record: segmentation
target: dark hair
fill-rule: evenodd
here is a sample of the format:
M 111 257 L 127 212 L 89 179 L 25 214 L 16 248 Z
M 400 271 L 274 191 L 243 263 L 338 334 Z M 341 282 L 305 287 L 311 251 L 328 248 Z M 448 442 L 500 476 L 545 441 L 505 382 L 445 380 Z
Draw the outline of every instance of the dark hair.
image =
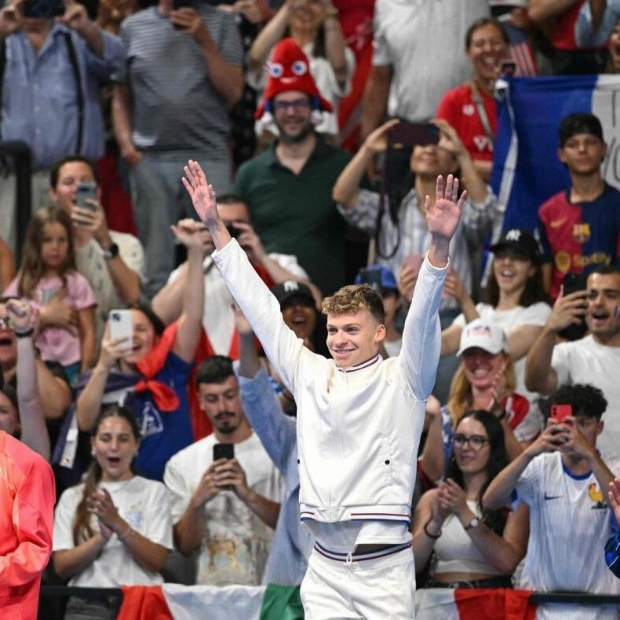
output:
M 95 533 L 90 524 L 91 516 L 87 508 L 87 500 L 95 492 L 102 478 L 103 471 L 98 461 L 94 458 L 86 473 L 82 497 L 76 509 L 73 521 L 73 541 L 76 546 L 93 537 Z M 140 429 L 134 414 L 127 408 L 114 404 L 103 407 L 95 421 L 91 433 L 91 437 L 95 437 L 103 421 L 108 418 L 115 416 L 123 418 L 129 425 L 132 433 L 138 443 L 140 439 Z M 137 474 L 133 460 L 131 466 L 132 473 Z
M 203 361 L 198 369 L 196 376 L 196 385 L 205 384 L 222 383 L 231 376 L 235 376 L 233 368 L 232 359 L 226 356 L 218 355 L 214 355 L 207 358 Z
M 560 123 L 559 132 L 559 139 L 560 147 L 563 147 L 568 140 L 575 135 L 582 134 L 589 134 L 594 136 L 604 143 L 603 130 L 600 120 L 593 114 L 586 112 L 577 112 L 564 117 Z
M 589 275 L 595 274 L 606 275 L 616 275 L 620 276 L 620 266 L 611 264 L 608 265 L 604 264 L 596 264 L 591 268 Z
M 603 414 L 607 408 L 608 402 L 603 393 L 600 389 L 589 384 L 574 384 L 572 385 L 564 385 L 557 389 L 552 395 L 549 400 L 549 404 L 553 405 L 556 404 L 571 405 L 574 416 L 580 416 L 592 418 L 600 420 Z
M 146 316 L 146 317 L 152 325 L 157 336 L 161 337 L 166 329 L 166 326 L 160 317 L 154 311 L 149 303 L 141 301 L 136 303 L 128 305 L 128 309 L 139 311 Z
M 11 402 L 19 417 L 19 407 L 17 395 L 15 388 L 11 384 L 3 383 L 3 374 L 2 379 L 0 387 L 0 392 L 4 394 Z M 0 371 L 1 373 L 1 366 Z
M 468 50 L 471 45 L 474 32 L 479 29 L 487 25 L 493 25 L 500 33 L 504 42 L 508 45 L 510 41 L 508 34 L 502 23 L 497 19 L 490 17 L 482 17 L 473 22 L 467 29 L 465 37 L 465 49 Z
M 70 217 L 61 209 L 55 206 L 48 206 L 37 210 L 31 218 L 27 229 L 22 262 L 19 273 L 18 288 L 18 294 L 23 297 L 31 298 L 37 285 L 42 278 L 45 268 L 41 255 L 41 248 L 44 237 L 44 229 L 47 224 L 59 223 L 65 229 L 67 237 L 67 257 L 57 273 L 66 287 L 66 274 L 70 271 L 75 271 L 76 267 Z
M 548 302 L 548 297 L 544 289 L 543 281 L 542 270 L 540 265 L 530 261 L 530 264 L 535 268 L 535 272 L 533 276 L 527 278 L 524 289 L 521 293 L 518 304 L 523 307 L 528 307 L 536 303 L 543 302 Z M 484 302 L 490 305 L 494 308 L 498 306 L 500 295 L 500 289 L 493 269 L 490 268 L 486 286 L 483 291 L 483 296 Z
M 489 510 L 483 508 L 481 502 L 482 496 L 494 478 L 509 464 L 509 460 L 505 445 L 504 433 L 500 422 L 494 414 L 484 410 L 472 410 L 462 417 L 455 427 L 455 431 L 464 419 L 470 418 L 479 422 L 484 426 L 488 436 L 490 449 L 489 458 L 485 467 L 487 479 L 481 489 L 477 499 L 478 505 L 481 509 L 483 519 L 489 528 L 498 534 L 502 535 L 506 522 L 506 514 L 503 509 Z M 455 481 L 464 490 L 464 482 L 462 473 L 457 464 L 453 449 L 447 468 L 446 477 Z
M 79 162 L 87 165 L 91 170 L 95 181 L 98 185 L 99 182 L 97 170 L 95 164 L 87 158 L 79 155 L 68 155 L 55 163 L 50 171 L 50 187 L 55 190 L 58 184 L 60 176 L 60 171 L 63 166 L 69 163 Z

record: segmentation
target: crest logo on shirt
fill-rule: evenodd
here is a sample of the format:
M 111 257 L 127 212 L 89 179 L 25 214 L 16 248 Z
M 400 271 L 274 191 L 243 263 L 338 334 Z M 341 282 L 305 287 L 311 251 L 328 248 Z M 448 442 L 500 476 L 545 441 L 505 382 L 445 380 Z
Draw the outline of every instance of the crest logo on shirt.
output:
M 603 510 L 609 508 L 605 500 L 602 492 L 599 486 L 595 483 L 591 483 L 588 488 L 588 495 L 593 504 L 591 508 L 594 510 Z
M 162 418 L 158 410 L 150 402 L 146 402 L 142 410 L 139 420 L 141 435 L 142 440 L 146 437 L 160 433 L 164 430 Z
M 581 244 L 586 243 L 590 238 L 591 234 L 590 225 L 586 223 L 573 224 L 572 234 L 572 238 L 577 242 Z
M 567 273 L 571 266 L 571 256 L 568 252 L 560 251 L 555 254 L 554 260 L 557 270 L 561 273 Z
M 472 104 L 464 104 L 462 110 L 463 114 L 466 116 L 473 116 L 475 112 L 475 106 Z

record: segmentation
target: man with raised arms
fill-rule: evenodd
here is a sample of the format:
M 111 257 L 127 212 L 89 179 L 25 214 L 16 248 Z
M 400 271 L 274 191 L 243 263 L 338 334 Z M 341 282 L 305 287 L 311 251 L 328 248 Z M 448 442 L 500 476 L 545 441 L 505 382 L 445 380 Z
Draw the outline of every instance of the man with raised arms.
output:
M 416 458 L 424 420 L 426 400 L 434 383 L 440 348 L 438 309 L 448 264 L 449 243 L 457 227 L 466 192 L 458 198 L 458 179 L 438 177 L 435 204 L 427 195 L 425 205 L 428 228 L 432 235 L 431 246 L 420 272 L 403 333 L 403 345 L 399 356 L 383 360 L 378 351 L 386 333 L 383 305 L 380 296 L 367 285 L 346 286 L 322 302 L 327 318 L 327 346 L 333 359 L 327 359 L 308 350 L 282 320 L 278 302 L 251 267 L 244 252 L 230 236 L 218 214 L 215 193 L 197 162 L 189 161 L 183 181 L 199 216 L 211 233 L 216 250 L 213 257 L 236 300 L 258 336 L 274 368 L 294 396 L 298 406 L 297 431 L 300 484 L 300 515 L 317 540 L 300 590 L 307 620 L 341 617 L 360 617 L 367 620 L 412 619 L 415 573 L 408 528 L 416 469 Z

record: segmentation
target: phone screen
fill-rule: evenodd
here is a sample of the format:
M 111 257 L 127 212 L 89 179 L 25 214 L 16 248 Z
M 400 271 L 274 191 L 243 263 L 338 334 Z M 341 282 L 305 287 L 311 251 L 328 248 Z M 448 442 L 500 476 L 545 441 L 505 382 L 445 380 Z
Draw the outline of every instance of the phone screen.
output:
M 89 202 L 88 201 L 97 199 L 97 185 L 93 182 L 81 182 L 77 184 L 76 193 L 76 204 L 81 208 L 87 209 L 92 211 L 96 211 L 96 206 Z
M 222 459 L 227 459 L 229 460 L 234 459 L 234 444 L 226 443 L 217 443 L 213 445 L 213 460 L 216 461 Z
M 586 290 L 587 286 L 587 275 L 582 273 L 569 273 L 564 275 L 562 286 L 563 296 L 579 291 Z M 584 319 L 581 323 L 571 325 L 559 332 L 560 337 L 570 341 L 578 340 L 585 336 L 587 330 L 587 326 Z

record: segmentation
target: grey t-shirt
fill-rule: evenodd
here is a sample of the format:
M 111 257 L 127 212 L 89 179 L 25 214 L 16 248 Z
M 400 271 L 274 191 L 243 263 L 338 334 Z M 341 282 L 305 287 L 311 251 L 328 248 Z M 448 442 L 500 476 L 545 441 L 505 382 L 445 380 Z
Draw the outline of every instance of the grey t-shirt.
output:
M 227 102 L 215 89 L 210 78 L 206 59 L 196 40 L 188 33 L 174 28 L 170 20 L 161 14 L 155 6 L 132 15 L 122 23 L 120 35 L 127 49 L 127 59 L 124 67 L 115 77 L 116 81 L 129 84 L 132 100 L 132 140 L 138 149 L 162 154 L 169 151 L 172 156 L 179 151 L 207 152 L 212 160 L 227 156 L 226 143 L 230 128 Z M 217 8 L 202 4 L 198 8 L 212 38 L 227 63 L 242 67 L 243 57 L 242 44 L 238 29 L 232 17 Z

